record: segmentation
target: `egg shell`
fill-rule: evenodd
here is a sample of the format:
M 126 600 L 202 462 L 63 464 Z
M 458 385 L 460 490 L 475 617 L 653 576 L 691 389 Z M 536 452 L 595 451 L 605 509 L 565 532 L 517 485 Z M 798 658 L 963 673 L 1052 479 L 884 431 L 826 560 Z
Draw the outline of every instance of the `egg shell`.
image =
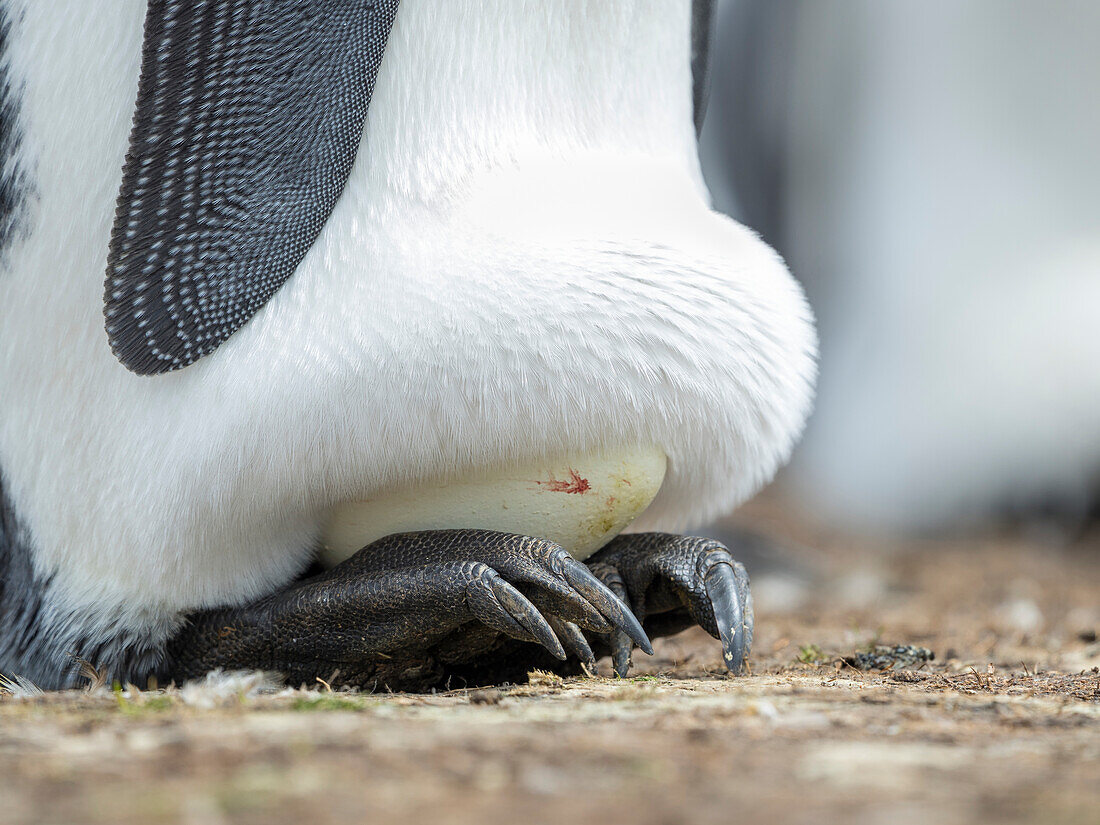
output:
M 664 479 L 667 459 L 659 448 L 647 447 L 562 456 L 479 473 L 446 482 L 421 484 L 364 500 L 342 503 L 331 511 L 322 532 L 321 562 L 329 566 L 339 563 L 375 540 L 394 533 L 439 529 L 476 528 L 547 538 L 560 544 L 579 560 L 589 556 L 625 529 L 654 499 Z

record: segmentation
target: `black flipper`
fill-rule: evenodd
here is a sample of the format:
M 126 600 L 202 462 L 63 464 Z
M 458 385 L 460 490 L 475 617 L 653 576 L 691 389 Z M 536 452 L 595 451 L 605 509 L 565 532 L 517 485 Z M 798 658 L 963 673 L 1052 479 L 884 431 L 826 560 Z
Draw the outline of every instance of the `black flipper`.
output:
M 701 131 L 705 115 L 709 88 L 709 71 L 710 63 L 709 56 L 714 30 L 716 0 L 692 0 L 692 51 L 691 66 L 693 78 L 693 102 L 694 120 L 697 134 Z
M 109 252 L 105 300 L 106 326 L 111 347 L 124 366 L 143 375 L 179 369 L 211 352 L 252 317 L 293 273 L 321 230 L 344 187 L 356 155 L 374 83 L 399 0 L 391 0 L 150 0 L 146 18 L 142 66 L 135 116 Z

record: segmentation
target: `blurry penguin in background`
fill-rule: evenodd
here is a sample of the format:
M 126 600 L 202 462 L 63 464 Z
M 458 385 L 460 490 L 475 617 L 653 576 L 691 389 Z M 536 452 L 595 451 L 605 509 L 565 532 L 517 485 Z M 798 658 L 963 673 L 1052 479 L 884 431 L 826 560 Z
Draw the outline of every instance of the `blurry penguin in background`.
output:
M 1085 1 L 908 3 L 730 0 L 719 5 L 711 106 L 700 143 L 704 169 L 719 207 L 760 229 L 803 280 L 820 319 L 823 367 L 817 409 L 789 476 L 799 494 L 839 524 L 867 529 L 938 531 L 988 524 L 1008 516 L 1057 525 L 1070 535 L 1096 508 L 1100 470 L 1100 328 L 1100 110 L 1092 102 L 1100 82 L 1100 53 L 1095 46 L 1100 7 Z

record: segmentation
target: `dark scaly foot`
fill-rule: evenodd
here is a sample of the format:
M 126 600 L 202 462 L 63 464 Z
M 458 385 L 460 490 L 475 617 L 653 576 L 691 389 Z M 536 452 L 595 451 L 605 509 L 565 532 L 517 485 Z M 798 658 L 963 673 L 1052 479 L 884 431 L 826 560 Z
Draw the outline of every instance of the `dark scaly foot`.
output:
M 722 642 L 725 663 L 730 672 L 739 673 L 752 644 L 753 610 L 748 578 L 743 566 L 734 560 L 725 545 L 712 539 L 653 533 L 621 536 L 587 560 L 588 566 L 618 597 L 632 606 L 650 638 L 675 634 L 697 623 Z M 464 653 L 454 658 L 459 666 L 451 671 L 460 686 L 506 681 L 522 682 L 531 669 L 549 670 L 565 676 L 583 673 L 582 664 L 591 672 L 595 657 L 610 654 L 617 674 L 625 677 L 631 664 L 632 639 L 617 629 L 609 633 L 582 633 L 580 627 L 560 628 L 553 618 L 549 618 L 560 640 L 577 657 L 562 661 L 552 658 L 546 651 L 499 636 L 493 649 L 480 648 L 478 653 L 468 656 L 468 639 L 458 635 L 452 639 Z
M 165 681 L 196 677 L 216 668 L 257 668 L 281 671 L 294 684 L 322 679 L 355 686 L 423 689 L 442 682 L 453 668 L 491 653 L 505 638 L 540 644 L 558 660 L 566 659 L 566 648 L 585 660 L 592 660 L 579 628 L 596 634 L 623 633 L 649 651 L 649 642 L 634 615 L 584 565 L 572 559 L 560 546 L 545 540 L 477 530 L 450 530 L 395 535 L 379 540 L 332 569 L 244 607 L 210 610 L 195 614 L 169 644 L 159 676 Z
M 629 604 L 651 638 L 673 634 L 696 623 L 721 642 L 726 666 L 732 673 L 740 673 L 751 647 L 753 631 L 753 609 L 748 576 L 743 565 L 733 559 L 728 549 L 716 540 L 655 533 L 621 535 L 587 560 L 589 568 L 618 596 Z M 630 667 L 631 639 L 616 629 L 603 638 L 611 654 L 616 673 L 624 677 Z

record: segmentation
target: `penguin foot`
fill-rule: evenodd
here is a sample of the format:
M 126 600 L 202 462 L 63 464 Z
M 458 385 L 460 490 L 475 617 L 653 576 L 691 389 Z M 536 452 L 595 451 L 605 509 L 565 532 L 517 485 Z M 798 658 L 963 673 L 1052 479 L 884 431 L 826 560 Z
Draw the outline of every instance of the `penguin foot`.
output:
M 696 623 L 721 642 L 726 666 L 731 673 L 739 674 L 751 648 L 753 633 L 753 607 L 747 572 L 723 544 L 712 539 L 655 533 L 621 535 L 588 559 L 588 567 L 617 596 L 628 603 L 650 637 L 669 636 Z M 611 654 L 616 674 L 626 676 L 631 663 L 632 640 L 616 628 L 601 639 Z
M 582 631 L 627 638 L 652 653 L 645 631 L 626 605 L 601 581 L 557 544 L 541 539 L 477 530 L 449 530 L 392 535 L 373 543 L 334 568 L 246 606 L 197 612 L 168 644 L 158 679 L 182 681 L 216 669 L 259 668 L 283 672 L 291 683 L 315 684 L 317 680 L 366 688 L 423 689 L 441 683 L 456 666 L 491 656 L 503 637 L 541 645 L 557 660 L 567 660 L 567 649 L 586 665 L 595 659 Z

